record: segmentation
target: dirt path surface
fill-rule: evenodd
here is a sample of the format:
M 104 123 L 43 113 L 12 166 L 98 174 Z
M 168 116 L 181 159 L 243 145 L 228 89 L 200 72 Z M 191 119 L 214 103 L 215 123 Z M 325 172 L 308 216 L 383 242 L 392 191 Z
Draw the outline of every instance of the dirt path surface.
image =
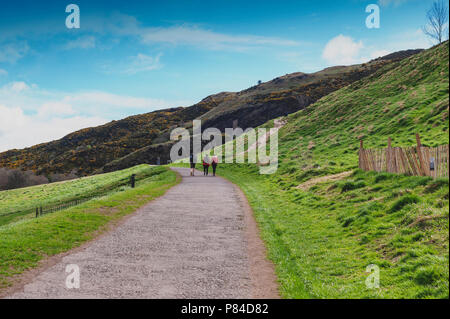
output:
M 273 266 L 266 258 L 264 245 L 259 238 L 257 227 L 245 198 L 239 189 L 228 181 L 218 177 L 202 177 L 198 171 L 196 177 L 190 177 L 188 169 L 176 168 L 183 178 L 181 183 L 171 189 L 163 196 L 146 205 L 112 231 L 87 245 L 84 249 L 63 256 L 59 262 L 41 272 L 18 291 L 7 297 L 12 298 L 278 298 L 276 279 L 273 270 Z M 66 265 L 77 264 L 80 270 L 80 289 L 66 289 Z

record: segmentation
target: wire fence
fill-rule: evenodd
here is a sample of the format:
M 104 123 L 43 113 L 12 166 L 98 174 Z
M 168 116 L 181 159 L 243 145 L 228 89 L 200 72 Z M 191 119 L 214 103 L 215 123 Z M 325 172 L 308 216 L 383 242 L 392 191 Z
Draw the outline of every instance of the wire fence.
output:
M 125 177 L 115 182 L 98 189 L 86 196 L 82 196 L 77 198 L 73 198 L 57 203 L 46 205 L 38 205 L 37 207 L 27 208 L 24 209 L 6 213 L 0 213 L 0 226 L 3 224 L 1 219 L 32 215 L 37 218 L 41 216 L 74 207 L 82 204 L 93 199 L 101 197 L 122 187 L 125 186 L 135 187 L 137 182 L 155 175 L 155 171 L 151 169 L 147 171 L 141 172 L 137 174 L 133 174 L 129 177 Z

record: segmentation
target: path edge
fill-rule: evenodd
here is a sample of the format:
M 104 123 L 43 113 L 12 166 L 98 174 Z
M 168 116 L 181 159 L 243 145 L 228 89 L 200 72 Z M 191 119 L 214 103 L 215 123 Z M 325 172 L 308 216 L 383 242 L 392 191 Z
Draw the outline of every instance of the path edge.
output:
M 247 245 L 247 250 L 249 258 L 250 277 L 252 284 L 252 299 L 281 299 L 279 288 L 278 279 L 275 272 L 275 267 L 272 261 L 268 259 L 268 251 L 266 246 L 260 235 L 260 230 L 257 222 L 255 218 L 254 212 L 245 195 L 241 188 L 224 177 L 220 177 L 232 184 L 238 196 L 244 210 L 245 234 Z

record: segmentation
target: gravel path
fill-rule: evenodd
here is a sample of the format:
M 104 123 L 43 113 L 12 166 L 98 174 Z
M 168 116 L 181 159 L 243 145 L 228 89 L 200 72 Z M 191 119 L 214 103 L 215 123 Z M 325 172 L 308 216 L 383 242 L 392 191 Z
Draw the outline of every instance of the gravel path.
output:
M 12 294 L 8 298 L 261 298 L 274 298 L 278 296 L 272 265 L 265 258 L 265 250 L 258 236 L 248 205 L 239 190 L 231 183 L 219 177 L 202 177 L 198 171 L 196 177 L 190 177 L 188 169 L 179 168 L 175 169 L 183 176 L 182 182 L 168 191 L 165 195 L 151 202 L 142 208 L 116 228 L 80 249 L 64 256 L 54 265 L 44 269 L 28 283 Z M 67 275 L 65 267 L 70 264 L 77 264 L 80 270 L 80 289 L 67 289 L 65 284 Z

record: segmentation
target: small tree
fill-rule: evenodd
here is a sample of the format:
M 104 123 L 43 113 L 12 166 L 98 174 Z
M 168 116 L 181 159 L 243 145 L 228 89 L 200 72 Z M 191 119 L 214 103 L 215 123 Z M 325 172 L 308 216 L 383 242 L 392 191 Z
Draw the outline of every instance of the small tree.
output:
M 8 172 L 8 182 L 6 186 L 6 189 L 14 189 L 24 187 L 26 186 L 26 179 L 23 172 L 17 169 L 13 169 Z
M 446 33 L 445 29 L 449 27 L 447 25 L 449 18 L 448 8 L 446 4 L 443 0 L 438 0 L 433 3 L 431 9 L 427 13 L 427 18 L 428 22 L 427 25 L 423 26 L 422 29 L 425 34 L 431 38 L 438 41 L 438 43 L 442 43 L 445 40 L 444 37 Z

